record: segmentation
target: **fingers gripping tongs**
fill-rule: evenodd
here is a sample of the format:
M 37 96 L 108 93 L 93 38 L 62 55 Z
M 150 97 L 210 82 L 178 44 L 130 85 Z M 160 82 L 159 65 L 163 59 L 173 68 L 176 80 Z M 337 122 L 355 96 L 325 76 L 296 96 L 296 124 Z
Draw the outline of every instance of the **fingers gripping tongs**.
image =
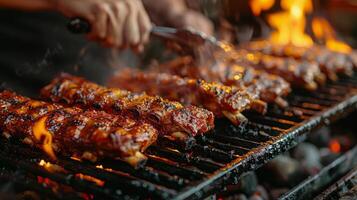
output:
M 152 31 L 151 29 L 151 34 L 157 37 L 165 40 L 169 42 L 173 42 L 178 44 L 186 48 L 180 48 L 185 51 L 191 51 L 198 48 L 203 47 L 207 49 L 212 49 L 212 51 L 218 50 L 222 49 L 222 44 L 215 38 L 207 35 L 201 32 L 190 29 L 177 29 L 169 27 L 153 26 Z M 83 19 L 79 18 L 75 18 L 70 21 L 67 28 L 73 33 L 80 34 L 89 33 L 91 29 L 90 23 Z

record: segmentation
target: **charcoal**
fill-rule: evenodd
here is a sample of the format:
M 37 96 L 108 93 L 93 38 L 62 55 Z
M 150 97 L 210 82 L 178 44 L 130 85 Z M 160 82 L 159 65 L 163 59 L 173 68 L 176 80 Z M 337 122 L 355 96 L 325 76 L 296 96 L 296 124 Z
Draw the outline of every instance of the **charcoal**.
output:
M 294 158 L 298 161 L 305 171 L 310 175 L 311 175 L 315 174 L 319 172 L 322 166 L 320 162 L 320 153 L 317 147 L 312 144 L 308 143 L 301 143 L 301 144 L 297 146 L 294 150 L 292 154 Z
M 263 200 L 265 199 L 261 196 L 257 194 L 253 194 L 249 199 L 250 200 Z
M 264 166 L 262 167 L 263 171 L 261 175 L 268 181 L 272 183 L 273 185 L 278 186 L 294 186 L 306 177 L 306 174 L 301 170 L 299 169 L 301 168 L 298 161 L 291 158 L 291 157 L 284 155 L 280 155 L 268 163 Z
M 253 172 L 246 172 L 241 178 L 238 184 L 239 190 L 248 195 L 249 195 L 253 194 L 256 190 L 258 185 L 258 181 L 255 173 Z
M 267 191 L 263 186 L 259 185 L 258 185 L 256 189 L 255 194 L 257 194 L 263 198 L 264 200 L 268 200 L 269 198 L 268 192 Z
M 314 131 L 310 134 L 308 134 L 308 138 L 307 141 L 317 146 L 318 147 L 326 147 L 328 146 L 331 139 L 331 131 L 329 127 L 325 126 L 324 126 Z
M 323 166 L 326 166 L 331 163 L 335 160 L 340 156 L 340 154 L 331 152 L 332 151 L 328 148 L 322 148 L 318 151 L 320 151 L 320 161 Z

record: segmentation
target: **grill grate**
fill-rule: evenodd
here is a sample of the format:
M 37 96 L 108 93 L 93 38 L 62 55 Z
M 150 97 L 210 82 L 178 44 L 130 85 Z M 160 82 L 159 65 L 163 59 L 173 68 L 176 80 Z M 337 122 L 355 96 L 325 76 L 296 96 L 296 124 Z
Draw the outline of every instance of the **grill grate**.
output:
M 15 141 L 0 139 L 0 180 L 7 180 L 9 184 L 0 186 L 0 192 L 10 186 L 16 188 L 33 191 L 52 199 L 63 199 L 67 198 L 76 199 L 141 199 L 145 198 L 164 199 L 172 199 L 201 198 L 206 196 L 228 183 L 237 182 L 241 174 L 246 171 L 255 169 L 282 152 L 294 146 L 299 142 L 305 139 L 307 133 L 312 129 L 336 119 L 357 108 L 357 77 L 344 79 L 337 83 L 328 84 L 317 92 L 309 93 L 298 91 L 288 97 L 291 107 L 284 111 L 271 106 L 266 116 L 255 115 L 254 113 L 245 113 L 250 121 L 244 129 L 238 128 L 223 120 L 219 120 L 213 134 L 198 138 L 196 143 L 190 151 L 181 151 L 167 144 L 162 144 L 150 147 L 146 153 L 149 159 L 145 168 L 135 170 L 125 163 L 117 160 L 103 160 L 95 164 L 76 160 L 71 158 L 59 158 L 55 163 L 61 170 L 56 171 L 39 165 L 41 159 L 49 161 L 40 151 L 32 149 Z M 293 114 L 299 112 L 303 115 Z

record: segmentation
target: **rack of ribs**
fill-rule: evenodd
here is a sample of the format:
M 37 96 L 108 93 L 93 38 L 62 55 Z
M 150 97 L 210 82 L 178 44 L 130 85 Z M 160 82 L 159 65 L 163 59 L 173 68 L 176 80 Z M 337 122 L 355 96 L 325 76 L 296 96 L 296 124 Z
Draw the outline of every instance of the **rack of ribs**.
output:
M 287 103 L 283 98 L 291 91 L 290 84 L 282 78 L 273 74 L 269 74 L 261 70 L 257 70 L 252 67 L 240 65 L 230 60 L 226 62 L 221 62 L 217 63 L 213 66 L 197 66 L 195 63 L 193 58 L 189 56 L 184 56 L 165 63 L 158 66 L 153 66 L 150 70 L 158 72 L 173 74 L 183 77 L 198 79 L 202 79 L 211 82 L 218 82 L 228 86 L 234 86 L 240 88 L 244 87 L 253 97 L 269 103 L 275 103 L 281 107 L 286 107 Z
M 245 50 L 235 50 L 232 54 L 233 62 L 237 62 L 244 66 L 249 66 L 259 70 L 263 70 L 269 73 L 271 73 L 282 77 L 286 80 L 293 86 L 297 88 L 304 88 L 311 91 L 316 90 L 318 86 L 324 84 L 326 79 L 325 75 L 321 72 L 319 67 L 317 63 L 303 60 L 297 60 L 293 58 L 285 58 L 267 55 L 263 54 L 259 52 L 249 52 Z
M 128 116 L 132 119 L 138 121 L 143 121 L 154 126 L 159 132 L 159 138 L 165 138 L 178 144 L 186 146 L 188 142 L 192 140 L 195 135 L 207 133 L 214 127 L 214 117 L 213 113 L 205 109 L 199 108 L 195 106 L 184 106 L 178 102 L 170 101 L 157 96 L 150 96 L 144 93 L 133 93 L 129 91 L 115 88 L 107 88 L 96 84 L 79 77 L 77 77 L 67 74 L 61 74 L 48 85 L 41 90 L 41 96 L 54 102 L 62 102 L 71 105 L 75 105 L 85 109 L 90 108 L 104 111 L 111 114 L 116 114 Z
M 113 115 L 100 111 L 96 111 L 90 110 L 86 111 L 79 108 L 63 107 L 62 105 L 29 99 L 6 90 L 0 93 L 0 128 L 6 138 L 12 137 L 20 140 L 25 143 L 41 149 L 49 155 L 54 160 L 57 153 L 67 156 L 73 156 L 93 161 L 103 157 L 119 158 L 135 167 L 141 166 L 146 160 L 146 156 L 141 153 L 150 145 L 156 141 L 158 134 L 156 129 L 149 124 L 136 122 L 122 115 Z
M 294 58 L 298 60 L 304 60 L 313 62 L 317 62 L 320 69 L 327 77 L 329 79 L 334 81 L 338 79 L 338 74 L 350 76 L 353 74 L 353 69 L 357 67 L 356 53 L 352 52 L 348 54 L 336 52 L 332 51 L 327 48 L 323 46 L 318 45 L 314 45 L 311 47 L 300 47 L 292 45 L 277 45 L 267 41 L 254 41 L 242 45 L 240 47 L 248 50 L 257 52 L 258 51 L 264 54 L 276 56 L 281 57 L 289 57 Z
M 171 100 L 178 101 L 186 105 L 194 105 L 199 106 L 211 111 L 215 114 L 215 117 L 227 117 L 233 124 L 238 125 L 244 124 L 247 120 L 241 113 L 245 110 L 251 109 L 264 114 L 266 111 L 266 104 L 250 94 L 244 87 L 225 86 L 225 85 L 218 83 L 212 83 L 197 79 L 184 78 L 174 75 L 162 73 L 148 72 L 130 69 L 119 70 L 109 81 L 110 86 L 124 89 L 135 92 L 145 92 L 151 95 L 158 95 Z

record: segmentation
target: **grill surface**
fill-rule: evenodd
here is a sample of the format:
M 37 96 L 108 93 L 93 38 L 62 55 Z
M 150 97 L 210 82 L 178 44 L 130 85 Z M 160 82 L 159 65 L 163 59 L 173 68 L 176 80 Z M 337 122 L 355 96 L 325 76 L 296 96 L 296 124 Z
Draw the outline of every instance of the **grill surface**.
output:
M 143 168 L 135 170 L 123 162 L 114 160 L 104 160 L 95 164 L 76 160 L 71 158 L 60 158 L 53 163 L 60 167 L 47 168 L 39 165 L 41 159 L 49 161 L 42 153 L 17 142 L 0 139 L 0 192 L 13 193 L 33 191 L 51 199 L 62 199 L 66 198 L 75 199 L 141 199 L 145 198 L 164 199 L 172 199 L 201 198 L 207 196 L 228 183 L 237 182 L 241 174 L 246 171 L 254 170 L 274 157 L 287 150 L 306 138 L 306 134 L 311 130 L 321 125 L 326 125 L 357 108 L 357 77 L 344 79 L 336 83 L 326 85 L 317 92 L 311 93 L 297 91 L 289 97 L 290 108 L 284 111 L 272 107 L 266 116 L 262 116 L 251 113 L 245 113 L 250 121 L 245 129 L 236 128 L 225 121 L 218 121 L 214 133 L 197 139 L 197 144 L 189 151 L 182 151 L 169 144 L 162 146 L 151 146 L 146 153 L 149 159 L 147 165 Z M 296 115 L 299 111 L 302 115 Z

